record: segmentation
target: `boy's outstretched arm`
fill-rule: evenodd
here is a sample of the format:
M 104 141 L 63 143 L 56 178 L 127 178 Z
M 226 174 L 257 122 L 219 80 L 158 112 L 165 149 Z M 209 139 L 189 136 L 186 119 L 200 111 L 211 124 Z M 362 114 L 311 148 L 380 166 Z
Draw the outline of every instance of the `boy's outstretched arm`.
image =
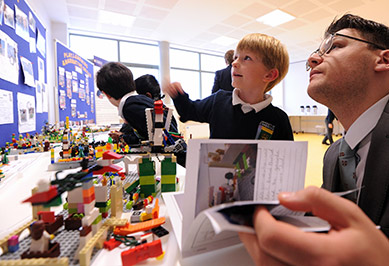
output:
M 254 216 L 254 225 L 256 234 L 240 233 L 240 237 L 250 255 L 257 265 L 376 265 L 385 265 L 389 260 L 389 241 L 385 236 L 362 211 L 357 205 L 350 201 L 335 195 L 325 190 L 314 187 L 310 187 L 295 193 L 279 193 L 279 199 L 281 204 L 290 209 L 294 210 L 311 212 L 315 215 L 328 221 L 331 225 L 331 230 L 327 233 L 307 233 L 291 225 L 278 221 L 264 208 L 258 208 Z
M 169 95 L 172 99 L 176 98 L 179 94 L 184 94 L 184 90 L 182 88 L 181 84 L 178 82 L 174 82 L 172 83 L 167 83 L 163 85 L 163 89 L 162 87 L 164 93 Z

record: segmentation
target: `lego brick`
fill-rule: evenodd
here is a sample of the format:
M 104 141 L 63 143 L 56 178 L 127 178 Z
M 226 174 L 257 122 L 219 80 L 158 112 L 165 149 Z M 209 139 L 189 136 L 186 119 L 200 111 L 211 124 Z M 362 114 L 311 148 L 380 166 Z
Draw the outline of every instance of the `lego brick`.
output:
M 154 228 L 151 229 L 151 230 L 153 234 L 160 238 L 170 233 L 167 230 L 161 226 Z
M 82 230 L 80 232 L 80 237 L 83 237 L 87 235 L 92 231 L 92 227 L 90 226 L 83 226 Z
M 93 222 L 92 224 L 97 224 L 101 222 L 102 220 L 102 218 L 101 213 Z
M 154 175 L 150 176 L 142 176 L 139 178 L 139 182 L 141 186 L 144 185 L 150 185 L 155 184 L 155 179 Z
M 136 180 L 131 183 L 132 184 L 127 183 L 124 188 L 126 189 L 124 190 L 128 193 L 129 193 L 133 190 L 136 189 L 136 188 L 140 183 L 139 179 Z
M 174 184 L 161 184 L 161 191 L 164 192 L 175 192 L 176 190 L 176 185 Z
M 110 251 L 119 246 L 123 242 L 118 241 L 113 238 L 112 238 L 108 241 L 104 241 L 104 248 Z
M 114 234 L 121 235 L 125 235 L 141 231 L 146 231 L 159 226 L 165 223 L 166 220 L 164 216 L 160 218 L 154 219 L 147 221 L 135 224 L 126 223 L 126 225 L 124 226 L 117 226 L 114 230 Z
M 44 221 L 46 223 L 51 223 L 55 222 L 55 216 L 53 211 L 39 211 L 38 214 L 39 219 Z
M 110 205 L 109 205 L 105 207 L 100 207 L 98 208 L 100 213 L 105 213 L 109 211 L 110 207 Z
M 176 176 L 174 175 L 162 175 L 161 178 L 161 183 L 164 184 L 175 184 L 176 182 Z
M 95 201 L 93 200 L 92 202 L 85 204 L 84 205 L 84 211 L 85 215 L 88 215 L 95 207 Z
M 161 175 L 176 175 L 176 163 L 172 163 L 171 160 L 171 158 L 165 158 L 161 163 Z
M 74 214 L 78 213 L 78 209 L 76 208 L 68 208 L 68 213 L 70 214 Z
M 109 199 L 108 194 L 108 187 L 106 186 L 96 186 L 95 189 L 95 196 L 96 202 L 105 202 Z
M 82 190 L 87 190 L 94 186 L 93 180 L 88 180 L 90 181 L 84 182 L 82 184 Z
M 150 243 L 146 243 L 135 247 L 131 249 L 124 251 L 121 253 L 122 265 L 126 266 L 130 265 L 134 265 L 149 258 L 156 257 L 157 257 L 163 254 L 162 245 L 161 246 L 161 241 L 159 239 Z
M 143 198 L 147 197 L 151 195 L 155 196 L 155 185 L 143 185 L 141 186 L 141 190 L 140 194 L 142 198 Z
M 84 197 L 83 199 L 83 203 L 86 204 L 88 204 L 92 202 L 95 203 L 95 194 L 93 193 L 92 195 L 88 197 Z
M 53 234 L 54 233 L 62 226 L 64 222 L 63 215 L 59 215 L 55 216 L 55 221 L 51 223 L 45 223 L 45 229 L 49 234 Z
M 89 214 L 89 215 L 83 217 L 82 220 L 82 226 L 90 226 L 97 217 L 99 214 L 99 210 L 96 208 L 92 210 Z
M 95 207 L 100 208 L 104 208 L 108 206 L 108 202 L 97 202 L 96 200 L 95 205 Z
M 82 220 L 80 218 L 76 218 L 72 216 L 69 216 L 65 221 L 65 229 L 68 230 L 78 230 L 82 225 Z
M 155 166 L 153 161 L 152 160 L 151 162 L 149 158 L 143 158 L 141 163 L 138 164 L 138 172 L 139 176 L 150 175 L 155 175 Z
M 69 204 L 72 203 L 81 203 L 83 202 L 82 187 L 79 187 L 67 192 L 69 193 L 68 194 L 67 200 Z
M 91 187 L 87 189 L 83 189 L 82 192 L 83 198 L 84 198 L 92 196 L 92 194 L 95 194 L 95 189 L 93 185 L 92 187 Z

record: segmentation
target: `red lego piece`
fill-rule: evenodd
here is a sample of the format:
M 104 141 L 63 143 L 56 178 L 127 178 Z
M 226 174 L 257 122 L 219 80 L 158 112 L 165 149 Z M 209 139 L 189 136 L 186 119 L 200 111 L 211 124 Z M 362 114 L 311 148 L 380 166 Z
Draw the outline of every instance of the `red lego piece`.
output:
M 118 172 L 122 170 L 122 167 L 112 164 L 113 165 L 105 166 L 101 169 L 96 171 L 93 171 L 93 175 L 105 174 L 103 173 L 108 172 Z
M 154 102 L 154 110 L 155 114 L 163 114 L 163 102 L 162 100 L 158 100 Z
M 161 240 L 159 239 L 150 243 L 146 243 L 135 247 L 125 251 L 121 253 L 122 263 L 123 266 L 127 266 L 134 265 L 149 258 L 156 257 L 157 257 L 163 254 L 162 246 L 161 244 Z
M 116 240 L 113 238 L 112 238 L 108 241 L 104 241 L 103 247 L 106 249 L 108 249 L 110 251 L 117 247 L 121 244 L 121 242 Z
M 111 151 L 105 151 L 103 154 L 102 159 L 121 159 L 123 156 Z
M 55 222 L 55 216 L 53 211 L 40 211 L 36 214 L 38 214 L 38 217 L 46 223 L 51 223 Z
M 57 187 L 52 185 L 48 191 L 40 192 L 36 193 L 27 199 L 23 201 L 23 203 L 30 202 L 33 204 L 46 203 L 53 199 L 53 198 L 57 196 Z

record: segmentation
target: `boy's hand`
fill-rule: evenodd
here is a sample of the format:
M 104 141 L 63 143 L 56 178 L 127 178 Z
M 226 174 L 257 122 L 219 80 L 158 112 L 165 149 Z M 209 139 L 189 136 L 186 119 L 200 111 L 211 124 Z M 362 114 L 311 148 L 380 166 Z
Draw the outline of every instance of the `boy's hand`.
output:
M 179 82 L 175 82 L 173 83 L 167 84 L 164 86 L 163 87 L 163 91 L 164 93 L 169 95 L 170 97 L 174 99 L 175 98 L 180 94 L 184 94 L 184 89 L 183 91 L 181 84 Z
M 124 133 L 117 131 L 113 131 L 109 133 L 109 135 L 112 139 L 113 141 L 118 142 L 119 142 L 119 140 L 120 136 Z

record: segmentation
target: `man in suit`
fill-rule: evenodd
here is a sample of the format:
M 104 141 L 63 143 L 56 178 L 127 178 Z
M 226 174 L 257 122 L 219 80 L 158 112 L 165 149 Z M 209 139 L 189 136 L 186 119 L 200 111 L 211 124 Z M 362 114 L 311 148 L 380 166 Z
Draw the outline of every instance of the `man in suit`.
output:
M 331 109 L 345 129 L 345 136 L 329 147 L 324 158 L 322 187 L 333 192 L 347 190 L 341 169 L 345 166 L 340 147 L 347 143 L 351 150 L 356 151 L 355 162 L 356 167 L 355 174 L 351 176 L 356 188 L 361 188 L 354 200 L 375 225 L 379 225 L 382 232 L 389 238 L 389 83 L 389 28 L 385 25 L 350 14 L 346 14 L 339 19 L 331 23 L 319 48 L 310 55 L 307 62 L 307 70 L 311 70 L 308 91 L 309 96 Z M 260 207 L 254 215 L 255 235 L 240 234 L 241 239 L 257 265 L 301 265 L 314 263 L 348 265 L 384 265 L 388 258 L 389 242 L 384 240 L 372 225 L 368 223 L 356 206 L 329 194 L 315 188 L 311 188 L 302 192 L 279 195 L 280 203 L 293 210 L 308 211 L 325 219 L 332 225 L 331 233 L 327 234 L 303 233 L 272 218 L 266 209 Z
M 233 91 L 235 87 L 232 87 L 232 79 L 231 75 L 232 63 L 234 60 L 234 50 L 228 50 L 225 54 L 224 58 L 227 65 L 227 67 L 221 70 L 216 71 L 215 75 L 214 84 L 212 89 L 212 93 L 214 93 L 219 90 L 222 89 L 228 91 Z
M 319 48 L 308 58 L 307 69 L 311 69 L 308 90 L 310 97 L 323 104 L 332 110 L 345 129 L 344 139 L 352 150 L 356 150 L 356 169 L 354 177 L 356 187 L 363 187 L 356 197 L 356 202 L 375 224 L 380 225 L 382 231 L 389 237 L 389 103 L 389 28 L 384 25 L 349 14 L 347 14 L 331 24 L 326 31 L 325 38 Z M 323 183 L 322 187 L 331 191 L 340 191 L 347 190 L 340 177 L 340 170 L 339 159 L 341 139 L 330 146 L 325 155 L 323 169 Z

